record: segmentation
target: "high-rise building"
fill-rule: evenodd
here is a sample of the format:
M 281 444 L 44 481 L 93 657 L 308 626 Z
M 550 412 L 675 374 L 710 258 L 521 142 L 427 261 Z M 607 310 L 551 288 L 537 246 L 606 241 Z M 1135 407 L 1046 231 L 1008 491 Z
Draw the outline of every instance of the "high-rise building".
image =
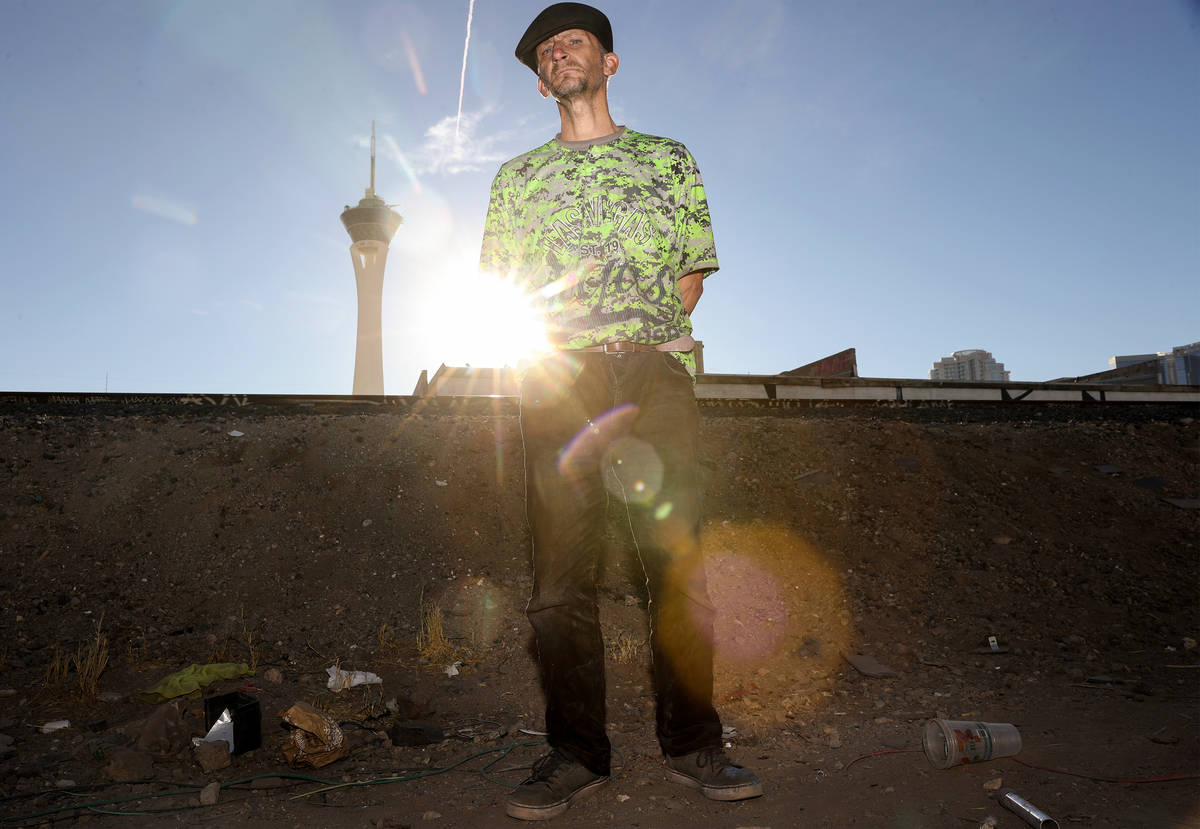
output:
M 1200 341 L 1181 346 L 1174 347 L 1170 353 L 1160 352 L 1153 354 L 1125 355 L 1115 356 L 1109 359 L 1110 371 L 1136 366 L 1142 369 L 1142 375 L 1138 379 L 1144 382 L 1166 385 L 1200 385 Z
M 350 251 L 356 276 L 358 303 L 357 338 L 352 394 L 357 395 L 383 395 L 382 320 L 382 297 L 383 281 L 389 245 L 403 219 L 375 194 L 375 131 L 372 122 L 370 184 L 356 208 L 347 205 L 340 218 L 352 241 Z
M 943 358 L 933 365 L 929 375 L 931 380 L 950 380 L 972 382 L 992 382 L 1001 383 L 1010 381 L 1010 372 L 1005 370 L 1003 363 L 998 363 L 990 352 L 980 349 L 954 351 L 952 356 Z

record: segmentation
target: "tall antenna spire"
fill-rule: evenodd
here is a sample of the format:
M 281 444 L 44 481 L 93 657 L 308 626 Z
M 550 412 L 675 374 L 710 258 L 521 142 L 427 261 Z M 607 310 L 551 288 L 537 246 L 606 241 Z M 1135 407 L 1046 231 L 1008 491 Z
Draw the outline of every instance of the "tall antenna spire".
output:
M 358 325 L 353 384 L 353 395 L 383 395 L 382 308 L 383 281 L 389 245 L 403 218 L 375 194 L 375 171 L 376 149 L 375 125 L 373 120 L 370 147 L 371 159 L 370 184 L 363 199 L 354 207 L 347 206 L 341 215 L 341 220 L 351 239 L 350 250 L 355 272 L 358 296 Z
M 374 196 L 375 192 L 374 183 L 375 185 L 375 169 L 376 149 L 375 122 L 373 119 L 372 124 L 372 130 L 370 148 L 370 186 L 367 192 L 367 196 Z

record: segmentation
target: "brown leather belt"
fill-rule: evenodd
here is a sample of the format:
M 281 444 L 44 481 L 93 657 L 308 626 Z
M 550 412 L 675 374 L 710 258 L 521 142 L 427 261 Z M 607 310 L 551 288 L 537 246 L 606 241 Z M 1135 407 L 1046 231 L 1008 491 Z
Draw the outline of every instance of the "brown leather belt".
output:
M 582 352 L 601 352 L 609 354 L 617 353 L 640 352 L 648 352 L 657 351 L 658 349 L 655 345 L 629 341 L 620 341 L 585 347 L 571 350 Z

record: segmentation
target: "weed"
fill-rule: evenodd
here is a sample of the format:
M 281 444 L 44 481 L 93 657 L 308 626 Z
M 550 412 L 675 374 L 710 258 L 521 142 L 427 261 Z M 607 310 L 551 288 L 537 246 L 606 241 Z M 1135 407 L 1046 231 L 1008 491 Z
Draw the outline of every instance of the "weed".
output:
M 380 626 L 378 637 L 378 653 L 381 658 L 394 663 L 400 662 L 406 649 L 405 645 L 393 629 L 385 623 Z
M 636 637 L 624 631 L 619 631 L 613 636 L 606 637 L 610 656 L 615 663 L 624 664 L 631 663 L 636 660 L 641 649 L 645 645 L 647 640 Z
M 444 629 L 444 615 L 442 609 L 436 602 L 428 601 L 422 598 L 419 605 L 419 624 L 417 636 L 417 648 L 420 656 L 427 664 L 442 666 L 458 661 L 466 661 L 469 654 L 467 649 L 457 647 L 446 635 Z
M 35 696 L 36 701 L 47 703 L 75 701 L 88 702 L 94 700 L 98 692 L 99 678 L 107 665 L 109 657 L 108 641 L 102 630 L 103 616 L 96 623 L 94 635 L 88 642 L 77 646 L 74 653 L 65 653 L 58 645 Z

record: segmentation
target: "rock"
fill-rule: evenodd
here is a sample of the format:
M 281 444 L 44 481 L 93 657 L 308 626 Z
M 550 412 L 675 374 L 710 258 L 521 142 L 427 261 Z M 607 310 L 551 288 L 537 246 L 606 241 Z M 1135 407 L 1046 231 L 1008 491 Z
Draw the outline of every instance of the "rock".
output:
M 112 750 L 104 770 L 105 775 L 114 782 L 131 782 L 153 778 L 153 759 L 148 752 L 133 748 L 122 747 Z
M 150 715 L 137 738 L 136 746 L 159 757 L 166 757 L 174 755 L 187 747 L 189 738 L 188 729 L 183 720 L 184 702 L 179 699 L 161 705 Z
M 197 762 L 205 773 L 211 773 L 217 770 L 229 767 L 231 763 L 229 744 L 223 740 L 216 741 L 205 741 L 198 744 L 194 750 L 194 756 Z
M 995 777 L 983 783 L 982 786 L 985 791 L 994 792 L 999 791 L 1003 786 L 1003 777 Z
M 279 684 L 283 682 L 283 674 L 280 669 L 272 667 L 267 669 L 263 672 L 262 677 L 265 681 L 275 684 Z
M 424 812 L 422 816 L 423 820 L 430 821 L 436 820 L 441 818 L 443 816 L 441 814 L 432 810 Z
M 208 806 L 217 804 L 220 796 L 221 784 L 218 782 L 212 782 L 205 786 L 201 791 L 199 798 L 201 805 Z

